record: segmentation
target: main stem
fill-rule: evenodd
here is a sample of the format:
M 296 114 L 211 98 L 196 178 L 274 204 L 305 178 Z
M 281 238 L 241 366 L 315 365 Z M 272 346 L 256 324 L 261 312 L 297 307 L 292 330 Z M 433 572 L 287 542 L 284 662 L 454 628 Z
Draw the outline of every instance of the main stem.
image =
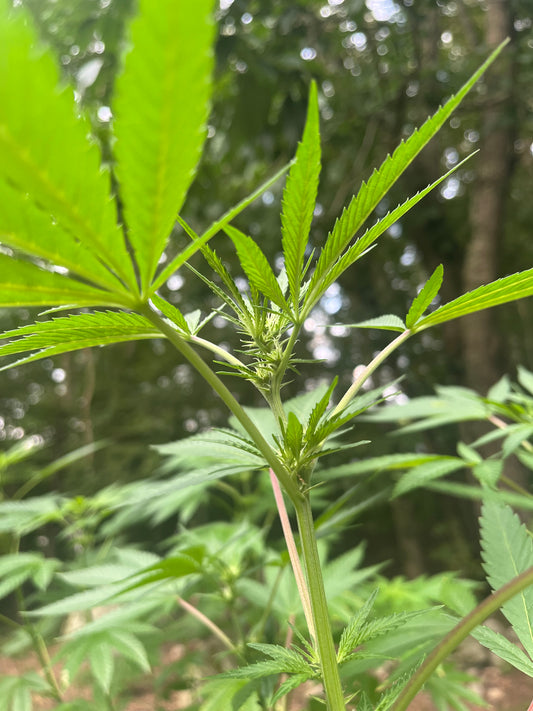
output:
M 282 484 L 292 500 L 303 498 L 295 480 L 289 473 L 277 457 L 275 452 L 242 407 L 221 380 L 195 350 L 189 346 L 176 330 L 146 304 L 141 304 L 138 308 L 139 312 L 151 321 L 189 362 L 221 398 L 224 403 L 241 424 L 275 473 L 278 479 Z
M 307 495 L 295 503 L 295 507 L 302 548 L 302 555 L 305 567 L 312 613 L 314 620 L 317 647 L 319 655 L 328 711 L 345 711 L 346 707 L 340 679 L 338 664 L 332 635 L 321 567 L 316 540 L 314 525 L 309 496 Z
M 189 346 L 175 329 L 146 304 L 141 304 L 137 309 L 156 326 L 207 382 L 220 397 L 229 409 L 241 423 L 287 492 L 295 508 L 301 540 L 303 560 L 306 572 L 317 644 L 328 711 L 346 711 L 330 624 L 321 566 L 318 553 L 313 518 L 308 494 L 302 494 L 296 481 L 285 468 L 273 449 L 268 443 L 236 399 L 220 379 L 194 350 Z

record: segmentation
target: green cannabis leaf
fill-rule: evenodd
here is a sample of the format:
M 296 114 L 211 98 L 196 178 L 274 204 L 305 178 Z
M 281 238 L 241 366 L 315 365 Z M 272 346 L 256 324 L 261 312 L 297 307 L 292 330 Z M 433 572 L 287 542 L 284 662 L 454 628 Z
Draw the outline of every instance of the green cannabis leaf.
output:
M 493 590 L 500 588 L 521 573 L 533 566 L 533 543 L 526 528 L 520 521 L 517 515 L 507 506 L 495 501 L 485 501 L 480 522 L 483 564 L 490 584 Z M 533 587 L 528 587 L 503 605 L 502 612 L 508 619 L 530 658 L 533 659 Z
M 282 225 L 282 242 L 290 294 L 294 314 L 298 312 L 300 297 L 301 282 L 305 273 L 304 261 L 317 193 L 320 168 L 320 143 L 318 101 L 316 84 L 312 82 L 310 89 L 307 118 L 302 141 L 299 145 L 296 154 L 296 160 L 289 173 L 283 196 Z
M 213 58 L 212 47 L 214 26 L 211 16 L 213 0 L 197 0 L 193 6 L 173 0 L 142 0 L 139 13 L 130 28 L 130 50 L 126 56 L 123 70 L 116 83 L 116 97 L 113 103 L 116 165 L 129 240 L 133 246 L 140 275 L 142 293 L 147 293 L 168 238 L 194 176 L 203 144 L 211 90 L 210 80 Z M 147 71 L 147 56 L 158 71 Z

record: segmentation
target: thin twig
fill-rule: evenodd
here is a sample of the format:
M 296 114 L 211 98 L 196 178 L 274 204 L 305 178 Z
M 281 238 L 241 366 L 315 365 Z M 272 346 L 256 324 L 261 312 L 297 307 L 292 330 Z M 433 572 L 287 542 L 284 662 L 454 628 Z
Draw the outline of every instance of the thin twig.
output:
M 177 600 L 181 607 L 197 619 L 205 626 L 232 652 L 236 654 L 240 657 L 241 656 L 237 649 L 229 637 L 209 618 L 203 613 L 191 604 L 179 596 L 178 595 Z

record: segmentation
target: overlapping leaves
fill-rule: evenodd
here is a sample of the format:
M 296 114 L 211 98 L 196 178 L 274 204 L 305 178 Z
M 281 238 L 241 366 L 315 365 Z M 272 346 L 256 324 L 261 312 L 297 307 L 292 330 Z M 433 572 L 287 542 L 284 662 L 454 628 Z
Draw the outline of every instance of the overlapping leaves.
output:
M 107 268 L 95 267 L 94 258 L 90 260 L 95 280 L 113 284 L 116 291 L 123 291 L 114 274 L 132 290 L 136 289 L 133 269 L 121 231 L 117 225 L 115 204 L 111 201 L 109 173 L 101 168 L 101 157 L 95 144 L 87 139 L 89 129 L 87 121 L 76 114 L 72 89 L 58 89 L 58 72 L 50 53 L 35 48 L 36 40 L 20 11 L 9 10 L 3 2 L 0 9 L 0 155 L 0 195 L 5 199 L 10 191 L 6 184 L 18 191 L 16 206 L 30 213 L 35 220 L 40 220 L 44 232 L 38 236 L 44 243 L 51 232 L 51 239 L 70 255 L 79 242 Z M 22 247 L 33 253 L 31 246 L 22 233 L 18 238 Z M 3 233 L 17 232 L 15 224 L 1 224 Z M 18 272 L 18 263 L 13 261 L 10 272 Z M 33 204 L 26 208 L 21 205 L 26 198 Z M 43 215 L 37 216 L 36 210 L 43 210 Z M 17 237 L 13 236 L 6 241 L 14 242 Z M 33 234 L 30 240 L 36 240 L 37 235 Z M 66 289 L 70 282 L 65 277 Z

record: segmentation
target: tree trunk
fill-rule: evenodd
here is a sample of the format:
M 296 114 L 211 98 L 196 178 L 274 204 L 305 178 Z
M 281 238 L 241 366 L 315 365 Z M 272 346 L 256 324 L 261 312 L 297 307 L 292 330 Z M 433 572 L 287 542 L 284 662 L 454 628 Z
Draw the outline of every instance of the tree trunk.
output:
M 503 86 L 509 87 L 512 80 L 511 63 L 508 55 L 499 58 L 486 77 L 487 91 L 487 104 L 484 112 L 481 135 L 480 152 L 477 158 L 478 174 L 473 186 L 469 216 L 471 236 L 466 249 L 463 271 L 463 285 L 466 292 L 501 276 L 498 269 L 499 246 L 502 238 L 505 203 L 509 188 L 513 147 L 513 127 L 509 117 L 509 93 L 507 88 L 504 95 Z M 482 394 L 501 376 L 498 354 L 501 346 L 494 324 L 492 311 L 488 310 L 462 319 L 461 323 L 466 384 Z M 487 0 L 486 33 L 488 46 L 492 49 L 501 43 L 510 33 L 512 28 L 510 0 Z

